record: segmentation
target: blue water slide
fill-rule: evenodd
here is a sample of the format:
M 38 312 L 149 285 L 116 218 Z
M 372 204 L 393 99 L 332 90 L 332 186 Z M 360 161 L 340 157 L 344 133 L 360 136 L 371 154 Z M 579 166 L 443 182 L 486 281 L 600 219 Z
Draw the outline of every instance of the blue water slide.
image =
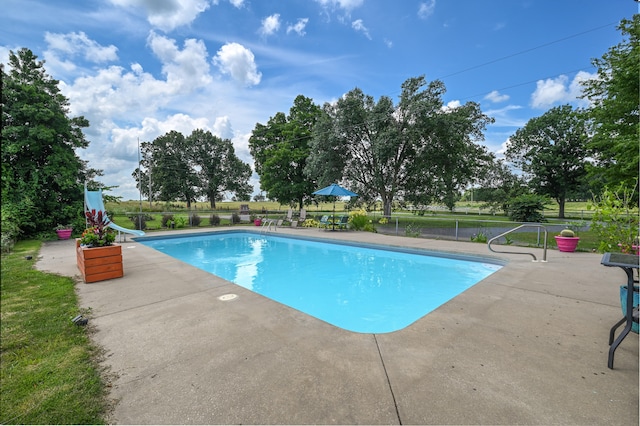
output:
M 85 206 L 87 211 L 95 210 L 98 211 L 102 211 L 105 215 L 106 211 L 104 204 L 102 194 L 102 190 L 94 191 L 88 191 L 85 184 Z M 138 230 L 130 229 L 122 227 L 116 224 L 108 218 L 109 221 L 108 226 L 111 228 L 120 232 L 131 234 L 138 236 L 144 236 L 145 232 Z

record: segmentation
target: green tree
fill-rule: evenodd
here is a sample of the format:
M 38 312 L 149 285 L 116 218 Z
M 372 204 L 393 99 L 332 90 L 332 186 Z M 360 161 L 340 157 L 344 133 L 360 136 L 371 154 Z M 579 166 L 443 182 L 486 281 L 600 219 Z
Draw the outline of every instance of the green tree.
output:
M 399 102 L 396 106 L 389 97 L 382 96 L 377 102 L 357 88 L 348 93 L 334 104 L 324 104 L 323 115 L 316 126 L 307 172 L 309 176 L 315 176 L 319 183 L 326 184 L 332 181 L 346 181 L 351 189 L 367 200 L 381 199 L 385 216 L 391 214 L 393 199 L 400 198 L 418 203 L 426 203 L 436 199 L 442 200 L 450 206 L 455 194 L 477 175 L 475 155 L 479 160 L 482 149 L 473 144 L 473 139 L 482 135 L 481 131 L 491 119 L 483 115 L 475 104 L 468 104 L 458 108 L 444 109 L 442 99 L 445 90 L 444 83 L 437 81 L 427 83 L 423 76 L 409 79 L 403 83 Z
M 138 188 L 147 195 L 153 195 L 158 199 L 167 201 L 179 199 L 186 202 L 187 208 L 191 208 L 191 203 L 195 200 L 199 190 L 199 183 L 198 176 L 192 165 L 192 154 L 186 139 L 180 132 L 171 131 L 166 134 L 158 137 L 151 143 L 146 142 L 141 145 L 141 149 L 144 160 L 144 166 L 148 168 L 146 173 L 138 173 L 138 169 L 134 170 L 132 177 L 137 181 Z M 147 187 L 151 186 L 151 194 Z
M 200 194 L 205 195 L 209 201 L 212 208 L 216 208 L 216 201 L 221 200 L 223 194 L 227 191 L 235 193 L 236 197 L 242 200 L 250 196 L 252 189 L 249 182 L 252 173 L 250 165 L 243 162 L 236 156 L 232 142 L 227 139 L 222 139 L 205 130 L 197 129 L 186 139 L 186 143 L 190 148 L 192 167 L 196 168 L 199 179 Z
M 58 81 L 46 74 L 43 61 L 39 61 L 30 49 L 22 48 L 16 52 L 10 51 L 7 73 L 2 66 L 2 221 L 11 221 L 19 227 L 23 235 L 33 235 L 39 232 L 51 231 L 57 224 L 75 223 L 77 228 L 83 226 L 82 216 L 83 206 L 83 182 L 85 178 L 100 175 L 98 170 L 86 170 L 86 163 L 79 158 L 75 150 L 88 147 L 88 143 L 81 129 L 90 125 L 84 117 L 69 117 L 68 99 L 59 92 Z
M 266 125 L 258 123 L 255 128 L 249 140 L 250 151 L 255 161 L 256 172 L 260 177 L 261 190 L 266 191 L 268 197 L 284 204 L 297 203 L 301 209 L 305 201 L 316 188 L 316 181 L 307 177 L 304 172 L 310 152 L 310 142 L 312 138 L 312 130 L 321 113 L 320 107 L 314 104 L 312 99 L 299 95 L 295 99 L 288 116 L 281 112 L 270 118 Z
M 513 173 L 507 164 L 502 160 L 496 160 L 490 164 L 479 183 L 480 187 L 474 190 L 474 199 L 484 203 L 482 207 L 488 207 L 493 211 L 501 210 L 508 213 L 509 200 L 527 192 L 524 181 L 520 177 Z
M 431 133 L 424 135 L 426 145 L 422 155 L 416 158 L 423 164 L 419 168 L 419 172 L 412 175 L 407 188 L 407 200 L 416 204 L 427 204 L 432 200 L 442 203 L 452 211 L 461 191 L 470 185 L 482 179 L 489 170 L 494 160 L 494 156 L 483 146 L 476 144 L 475 141 L 484 139 L 483 132 L 487 124 L 494 121 L 481 112 L 479 105 L 472 101 L 464 105 L 454 108 L 447 108 L 444 113 L 437 114 L 433 119 L 435 125 Z
M 530 120 L 510 138 L 506 152 L 506 158 L 528 175 L 530 187 L 541 195 L 547 195 L 556 200 L 559 206 L 559 217 L 564 218 L 565 201 L 568 194 L 580 186 L 586 173 L 585 163 L 588 156 L 587 144 L 588 140 L 587 126 L 583 115 L 578 111 L 574 111 L 570 105 L 565 105 L 553 108 L 541 116 Z
M 627 39 L 613 47 L 599 59 L 594 59 L 593 63 L 597 68 L 597 78 L 582 82 L 585 96 L 593 105 L 587 110 L 592 126 L 592 138 L 591 142 L 597 167 L 590 171 L 590 175 L 605 184 L 615 186 L 622 182 L 632 187 L 639 172 L 639 161 L 638 138 L 640 131 L 639 102 L 640 86 L 640 14 L 635 14 L 632 20 L 623 19 L 618 28 Z

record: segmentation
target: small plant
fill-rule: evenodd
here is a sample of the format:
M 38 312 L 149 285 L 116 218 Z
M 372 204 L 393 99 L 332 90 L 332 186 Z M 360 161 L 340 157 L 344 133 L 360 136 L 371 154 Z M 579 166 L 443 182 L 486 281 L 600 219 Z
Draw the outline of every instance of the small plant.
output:
M 560 232 L 560 236 L 565 237 L 575 237 L 575 233 L 573 230 L 569 229 L 564 229 Z
M 192 227 L 196 227 L 200 226 L 201 221 L 201 217 L 196 213 L 192 213 L 190 217 L 190 222 Z
M 161 225 L 163 228 L 167 228 L 170 227 L 171 223 L 172 222 L 174 218 L 173 215 L 168 214 L 164 214 L 162 217 L 161 221 Z
M 231 214 L 231 223 L 233 224 L 237 224 L 241 222 L 241 219 L 239 214 L 235 212 Z
M 315 228 L 319 226 L 319 221 L 316 220 L 312 218 L 307 218 L 302 224 L 301 226 L 303 227 L 310 228 Z
M 480 229 L 477 233 L 472 235 L 470 239 L 471 239 L 472 242 L 485 243 L 488 241 L 487 235 L 481 230 Z
M 221 222 L 219 215 L 215 214 L 211 214 L 209 218 L 209 222 L 211 226 L 219 226 Z
M 146 228 L 146 224 L 147 220 L 151 220 L 153 219 L 150 215 L 146 214 L 134 214 L 129 216 L 129 219 L 133 222 L 135 230 L 136 229 L 141 230 L 145 230 Z
M 185 227 L 187 223 L 187 219 L 185 217 L 179 216 L 175 218 L 174 223 L 176 228 L 183 228 Z
M 102 211 L 97 211 L 94 209 L 85 213 L 85 216 L 88 222 L 89 226 L 83 233 L 80 240 L 81 244 L 88 247 L 99 247 L 112 245 L 115 240 L 115 232 L 107 227 L 110 221 Z
M 382 225 L 388 223 L 388 219 L 385 217 L 383 217 L 379 219 L 378 223 Z
M 405 226 L 405 236 L 410 237 L 418 238 L 421 234 L 419 226 L 414 223 L 410 223 Z
M 64 225 L 58 224 L 55 228 L 55 230 L 64 230 L 73 229 L 73 226 L 68 224 L 69 225 Z

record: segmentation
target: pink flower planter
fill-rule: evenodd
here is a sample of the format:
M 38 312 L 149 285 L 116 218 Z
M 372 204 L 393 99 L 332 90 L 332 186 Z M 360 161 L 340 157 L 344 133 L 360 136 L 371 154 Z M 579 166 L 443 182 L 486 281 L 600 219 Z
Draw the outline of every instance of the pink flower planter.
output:
M 56 230 L 57 235 L 60 240 L 65 240 L 69 239 L 72 233 L 72 229 L 63 229 L 59 230 Z
M 559 252 L 573 252 L 575 251 L 580 238 L 578 237 L 571 237 L 555 236 L 556 241 Z

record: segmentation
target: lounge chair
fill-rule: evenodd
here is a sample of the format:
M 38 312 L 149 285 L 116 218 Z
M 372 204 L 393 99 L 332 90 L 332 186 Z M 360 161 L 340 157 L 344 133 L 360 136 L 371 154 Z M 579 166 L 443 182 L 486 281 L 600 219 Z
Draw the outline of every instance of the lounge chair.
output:
M 306 209 L 301 209 L 298 221 L 301 223 L 305 221 L 306 219 L 306 213 L 307 215 Z
M 290 207 L 290 209 L 288 209 L 286 216 L 282 220 L 290 223 L 292 222 L 293 215 L 293 211 Z

